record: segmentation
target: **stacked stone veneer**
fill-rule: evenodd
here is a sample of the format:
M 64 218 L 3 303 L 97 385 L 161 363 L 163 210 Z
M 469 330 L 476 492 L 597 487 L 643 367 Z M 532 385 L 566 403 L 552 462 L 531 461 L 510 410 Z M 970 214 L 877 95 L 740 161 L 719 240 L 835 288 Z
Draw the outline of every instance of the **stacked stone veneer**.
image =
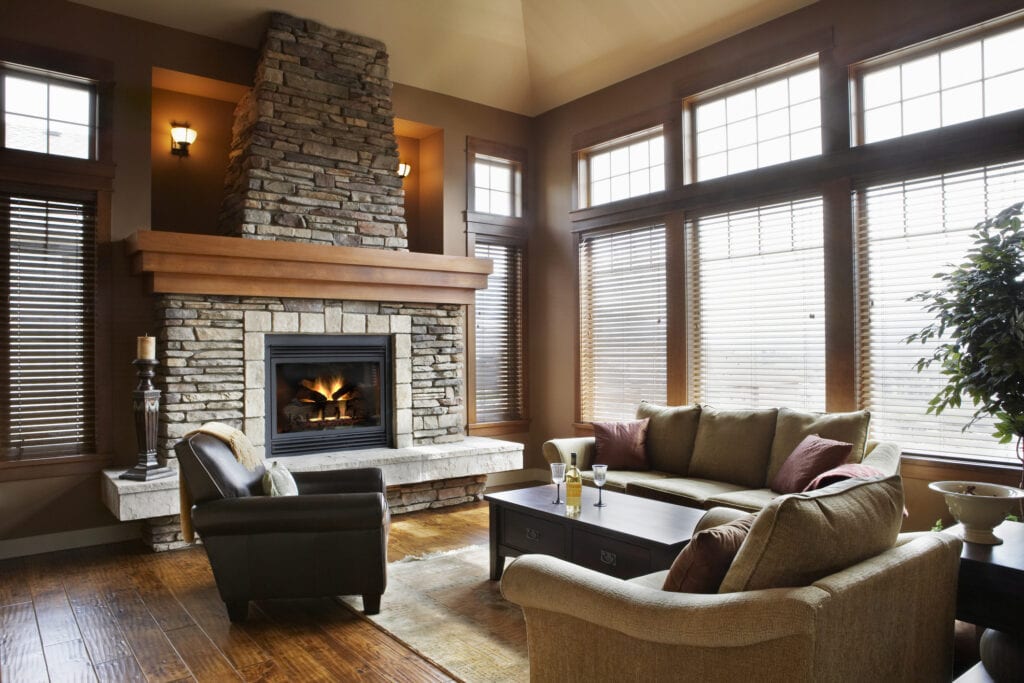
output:
M 237 107 L 221 222 L 227 233 L 252 238 L 406 250 L 407 239 L 401 178 L 397 177 L 398 151 L 393 129 L 392 84 L 388 79 L 388 55 L 382 42 L 276 12 L 272 16 L 260 56 L 253 88 Z
M 265 444 L 265 379 L 264 336 L 270 334 L 389 334 L 393 336 L 395 386 L 393 412 L 396 448 L 464 440 L 463 381 L 463 310 L 461 306 L 212 296 L 164 295 L 158 305 L 161 370 L 157 382 L 164 392 L 160 415 L 159 455 L 173 460 L 173 445 L 184 435 L 208 421 L 221 421 L 242 429 L 260 450 Z

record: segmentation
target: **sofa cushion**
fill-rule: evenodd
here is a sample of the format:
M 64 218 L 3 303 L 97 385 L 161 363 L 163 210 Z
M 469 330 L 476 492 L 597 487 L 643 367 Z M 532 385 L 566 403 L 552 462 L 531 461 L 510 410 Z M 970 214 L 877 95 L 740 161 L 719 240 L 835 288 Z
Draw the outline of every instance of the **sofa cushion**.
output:
M 623 470 L 613 470 L 609 469 L 607 473 L 605 488 L 609 490 L 613 490 L 625 492 L 627 486 L 633 483 L 656 481 L 666 479 L 672 476 L 668 473 L 651 470 L 637 470 L 633 471 Z M 581 471 L 581 475 L 585 482 L 589 483 L 593 483 L 593 474 L 592 470 Z
M 704 405 L 702 409 L 696 436 L 693 456 L 687 476 L 730 483 L 745 488 L 760 488 L 766 485 L 766 473 L 776 425 L 777 409 L 747 410 L 718 410 Z
M 715 496 L 726 493 L 741 490 L 742 487 L 724 482 L 691 478 L 670 477 L 635 481 L 629 483 L 626 488 L 627 493 L 669 502 L 697 507 L 704 507 L 704 502 Z
M 752 512 L 759 511 L 778 497 L 777 493 L 768 488 L 748 489 L 720 494 L 707 499 L 706 505 L 721 505 Z
M 595 444 L 594 463 L 607 465 L 609 469 L 622 470 L 649 470 L 650 466 L 645 446 L 649 420 L 645 418 L 641 420 L 610 422 L 593 422 Z
M 784 495 L 769 504 L 760 512 L 721 585 L 720 593 L 754 590 L 769 588 L 803 586 L 883 552 L 894 544 L 902 522 L 903 495 L 900 477 L 896 475 L 884 479 L 850 480 L 813 492 Z
M 820 474 L 845 462 L 851 453 L 852 444 L 825 438 L 813 434 L 804 438 L 785 461 L 775 476 L 770 482 L 770 488 L 779 494 L 803 492 L 812 480 Z
M 708 594 L 717 592 L 743 541 L 746 537 L 755 518 L 754 514 L 748 514 L 731 522 L 706 529 L 696 534 L 675 559 L 661 589 L 667 591 Z
M 647 432 L 646 447 L 652 469 L 687 476 L 693 452 L 694 444 L 702 408 L 696 405 L 673 407 L 666 407 L 642 401 L 636 411 L 637 419 L 647 418 L 650 420 Z
M 809 435 L 816 434 L 824 438 L 851 443 L 853 447 L 849 458 L 849 462 L 860 462 L 864 456 L 870 417 L 869 411 L 861 411 L 842 413 L 818 413 L 779 408 L 778 415 L 766 482 L 772 481 L 785 461 L 802 440 Z

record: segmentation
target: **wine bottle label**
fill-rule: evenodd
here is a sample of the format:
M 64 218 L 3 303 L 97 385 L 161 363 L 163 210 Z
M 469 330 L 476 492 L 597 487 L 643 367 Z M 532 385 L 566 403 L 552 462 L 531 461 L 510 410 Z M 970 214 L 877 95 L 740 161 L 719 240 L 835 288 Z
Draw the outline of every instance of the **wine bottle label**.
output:
M 575 482 L 566 482 L 566 498 L 571 504 L 576 504 L 578 505 L 582 495 L 582 483 L 577 481 Z M 575 500 L 575 503 L 571 502 Z

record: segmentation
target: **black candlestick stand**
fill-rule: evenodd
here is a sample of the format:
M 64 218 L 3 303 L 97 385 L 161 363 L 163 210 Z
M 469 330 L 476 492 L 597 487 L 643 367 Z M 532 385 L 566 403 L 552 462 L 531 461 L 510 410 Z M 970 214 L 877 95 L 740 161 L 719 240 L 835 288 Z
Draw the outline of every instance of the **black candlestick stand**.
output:
M 132 362 L 137 368 L 139 382 L 132 395 L 132 401 L 138 449 L 138 461 L 136 465 L 120 475 L 121 479 L 144 481 L 158 479 L 174 475 L 176 471 L 159 463 L 156 456 L 159 416 L 160 390 L 155 388 L 152 382 L 158 362 L 154 359 L 137 359 Z

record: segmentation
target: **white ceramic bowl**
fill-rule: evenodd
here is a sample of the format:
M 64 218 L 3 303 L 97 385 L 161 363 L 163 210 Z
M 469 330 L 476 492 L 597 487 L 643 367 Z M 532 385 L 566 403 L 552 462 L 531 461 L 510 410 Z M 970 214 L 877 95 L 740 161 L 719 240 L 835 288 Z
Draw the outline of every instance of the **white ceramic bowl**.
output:
M 1020 500 L 1024 498 L 1024 490 L 1013 487 L 988 483 L 964 481 L 942 481 L 929 483 L 929 488 L 944 495 L 948 508 L 956 520 L 964 526 L 963 539 L 968 542 L 990 545 L 996 545 L 1004 542 L 993 533 L 993 529 L 1005 520 L 1006 516 L 1017 509 Z

